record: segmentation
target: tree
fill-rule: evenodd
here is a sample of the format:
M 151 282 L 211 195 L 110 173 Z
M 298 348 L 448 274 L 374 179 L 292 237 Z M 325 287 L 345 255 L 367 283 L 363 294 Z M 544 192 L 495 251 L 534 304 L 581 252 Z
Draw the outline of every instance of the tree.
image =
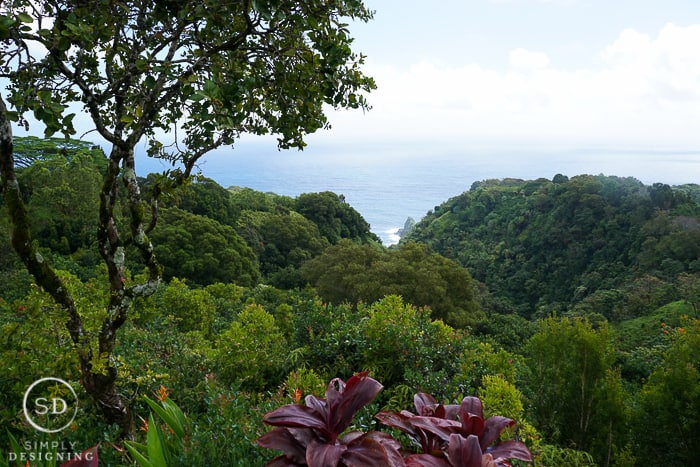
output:
M 345 238 L 367 242 L 372 241 L 379 242 L 378 238 L 370 230 L 370 226 L 358 212 L 346 203 L 343 195 L 338 195 L 332 192 L 327 191 L 319 193 L 305 193 L 298 196 L 295 201 L 294 209 L 317 225 L 321 233 L 332 245 Z
M 203 286 L 218 282 L 227 283 L 231 282 L 244 286 L 253 286 L 258 282 L 260 275 L 254 253 L 241 237 L 237 234 L 234 228 L 220 223 L 215 220 L 176 208 L 163 208 L 161 214 L 161 222 L 153 232 L 151 237 L 155 245 L 155 251 L 164 267 L 164 278 L 169 281 L 173 276 L 188 280 L 195 284 Z
M 606 322 L 597 330 L 585 319 L 569 319 L 552 316 L 542 321 L 540 331 L 530 338 L 526 348 L 530 370 L 530 384 L 532 408 L 537 428 L 549 439 L 563 447 L 573 447 L 590 452 L 600 464 L 610 465 L 613 448 L 624 448 L 627 416 L 625 409 L 625 397 L 619 372 L 613 370 L 614 352 Z
M 633 424 L 635 443 L 639 458 L 644 460 L 650 465 L 698 465 L 700 461 L 700 451 L 696 448 L 700 442 L 700 422 L 697 415 L 700 411 L 700 319 L 684 319 L 682 323 L 683 327 L 672 329 L 668 337 L 671 344 L 664 356 L 663 362 L 656 367 L 639 394 L 638 406 Z
M 426 246 L 416 243 L 407 243 L 397 249 L 387 250 L 371 245 L 360 245 L 342 239 L 338 244 L 328 248 L 319 256 L 306 262 L 302 268 L 302 275 L 316 288 L 322 299 L 338 304 L 344 302 L 356 303 L 361 301 L 369 303 L 376 301 L 387 295 L 400 295 L 408 304 L 431 307 L 433 319 L 441 319 L 453 327 L 465 327 L 476 322 L 482 315 L 473 297 L 471 276 L 467 270 L 461 267 L 457 263 L 429 250 Z
M 148 235 L 156 223 L 159 195 L 184 183 L 204 154 L 219 146 L 232 144 L 243 134 L 276 134 L 279 148 L 305 147 L 304 135 L 328 126 L 324 104 L 339 108 L 368 108 L 362 92 L 369 92 L 375 84 L 359 70 L 364 58 L 353 53 L 345 18 L 367 21 L 372 15 L 359 0 L 296 2 L 285 0 L 225 2 L 210 1 L 92 0 L 7 0 L 0 7 L 0 77 L 9 79 L 9 96 L 0 95 L 0 167 L 2 186 L 13 227 L 11 243 L 37 283 L 65 310 L 70 333 L 79 357 L 83 384 L 108 421 L 119 424 L 124 437 L 132 437 L 133 429 L 131 410 L 115 384 L 119 373 L 114 365 L 106 371 L 93 372 L 93 359 L 114 354 L 116 333 L 127 320 L 133 298 L 153 294 L 163 271 Z M 39 255 L 31 236 L 30 221 L 16 180 L 11 122 L 26 124 L 22 116 L 29 112 L 44 124 L 47 136 L 59 132 L 72 135 L 74 114 L 66 111 L 81 104 L 92 121 L 92 128 L 111 146 L 99 196 L 97 247 L 108 272 L 109 296 L 108 313 L 97 334 L 99 356 L 91 350 L 92 334 L 85 329 L 82 314 L 51 266 Z M 169 162 L 174 166 L 153 184 L 149 217 L 138 179 L 134 147 L 145 138 L 149 155 Z M 124 268 L 127 246 L 135 247 L 149 271 L 144 282 L 131 283 Z M 122 227 L 117 215 L 119 200 L 123 198 L 128 221 Z M 172 145 L 159 140 L 172 134 Z

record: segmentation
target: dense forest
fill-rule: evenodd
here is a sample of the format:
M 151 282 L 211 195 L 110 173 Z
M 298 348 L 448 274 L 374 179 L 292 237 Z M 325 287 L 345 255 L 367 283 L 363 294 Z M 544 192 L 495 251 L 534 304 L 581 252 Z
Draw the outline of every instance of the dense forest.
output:
M 287 197 L 240 187 L 225 188 L 202 175 L 160 196 L 159 223 L 150 235 L 165 277 L 152 297 L 136 299 L 117 341 L 116 362 L 120 374 L 119 387 L 139 416 L 141 442 L 146 440 L 150 406 L 143 398 L 167 392 L 187 416 L 185 434 L 169 433 L 172 465 L 262 465 L 279 454 L 254 442 L 270 429 L 261 422 L 265 413 L 310 394 L 322 396 L 329 380 L 366 371 L 384 386 L 380 394 L 353 419 L 353 428 L 391 431 L 373 416 L 381 410 L 411 410 L 416 392 L 426 392 L 445 404 L 459 402 L 465 396 L 480 396 L 487 415 L 504 415 L 518 423 L 507 435 L 525 442 L 538 465 L 700 466 L 700 203 L 700 185 L 646 185 L 632 178 L 556 175 L 552 180 L 483 180 L 429 212 L 394 247 L 383 247 L 362 216 L 339 194 L 326 192 Z M 3 454 L 10 449 L 11 439 L 67 441 L 83 449 L 101 442 L 100 461 L 114 465 L 135 462 L 126 452 L 113 447 L 118 429 L 106 423 L 82 389 L 78 362 L 58 307 L 33 282 L 12 249 L 6 203 L 0 199 L 0 357 L 5 369 L 0 379 L 0 440 Z M 15 148 L 19 180 L 41 254 L 54 265 L 87 316 L 88 332 L 94 332 L 107 308 L 104 266 L 94 243 L 101 181 L 108 164 L 102 150 L 86 142 L 16 137 Z M 23 393 L 32 382 L 48 374 L 70 382 L 83 402 L 70 429 L 54 436 L 38 433 L 26 424 L 21 413 Z M 128 254 L 126 281 L 138 281 L 148 267 Z M 146 201 L 159 186 L 156 175 L 139 180 Z M 93 366 L 101 365 L 97 351 Z

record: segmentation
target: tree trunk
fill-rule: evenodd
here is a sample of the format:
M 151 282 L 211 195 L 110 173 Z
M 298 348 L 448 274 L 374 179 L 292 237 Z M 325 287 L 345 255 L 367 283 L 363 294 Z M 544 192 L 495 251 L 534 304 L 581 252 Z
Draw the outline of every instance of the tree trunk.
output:
M 7 117 L 7 108 L 4 101 L 0 95 L 0 176 L 3 192 L 12 224 L 12 246 L 39 286 L 49 293 L 55 302 L 64 309 L 68 317 L 66 324 L 80 361 L 83 385 L 103 414 L 107 422 L 116 424 L 121 428 L 120 436 L 124 439 L 133 439 L 134 433 L 132 412 L 125 399 L 117 390 L 115 384 L 118 375 L 117 368 L 111 363 L 116 331 L 124 321 L 130 300 L 126 300 L 120 275 L 117 279 L 120 292 L 118 299 L 111 302 L 117 306 L 116 320 L 109 316 L 103 324 L 99 339 L 99 358 L 108 359 L 106 374 L 93 372 L 93 355 L 89 337 L 85 332 L 80 314 L 70 293 L 53 269 L 41 255 L 33 242 L 27 210 L 22 198 L 14 167 L 12 127 Z
M 120 429 L 120 439 L 125 440 L 134 440 L 134 433 L 133 414 L 131 406 L 125 400 L 124 396 L 118 392 L 115 384 L 117 377 L 117 371 L 115 367 L 110 366 L 106 374 L 99 374 L 91 372 L 91 363 L 84 364 L 81 360 L 82 374 L 82 382 L 87 392 L 99 408 L 107 422 L 118 425 Z

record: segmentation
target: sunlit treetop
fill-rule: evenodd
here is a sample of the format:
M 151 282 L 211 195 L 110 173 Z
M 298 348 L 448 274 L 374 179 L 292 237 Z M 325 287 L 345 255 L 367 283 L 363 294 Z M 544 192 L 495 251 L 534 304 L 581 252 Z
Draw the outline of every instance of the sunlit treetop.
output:
M 347 20 L 369 21 L 373 14 L 358 0 L 313 0 L 301 2 L 282 0 L 241 1 L 63 0 L 8 0 L 0 5 L 0 36 L 2 51 L 0 74 L 11 79 L 12 118 L 18 121 L 27 110 L 46 125 L 46 133 L 74 133 L 69 104 L 80 101 L 93 122 L 95 131 L 115 146 L 131 149 L 144 135 L 149 140 L 149 155 L 190 164 L 206 151 L 223 144 L 231 144 L 242 134 L 277 134 L 279 148 L 305 147 L 304 135 L 328 126 L 324 105 L 340 108 L 368 108 L 364 95 L 375 83 L 360 70 L 364 57 L 352 51 Z

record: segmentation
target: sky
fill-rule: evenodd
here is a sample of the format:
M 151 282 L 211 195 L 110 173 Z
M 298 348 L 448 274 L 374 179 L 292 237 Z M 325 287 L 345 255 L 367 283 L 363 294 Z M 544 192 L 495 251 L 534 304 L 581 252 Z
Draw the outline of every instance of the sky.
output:
M 460 146 L 578 148 L 584 147 L 700 151 L 700 2 L 696 0 L 447 0 L 432 2 L 409 0 L 366 0 L 365 5 L 376 11 L 374 21 L 349 25 L 357 49 L 367 56 L 365 71 L 375 78 L 379 88 L 368 96 L 373 109 L 365 114 L 355 111 L 330 112 L 332 130 L 314 135 L 309 141 L 327 144 L 340 144 L 361 140 L 366 143 L 385 144 Z
M 367 158 L 396 157 L 409 151 L 424 155 L 427 149 L 455 155 L 466 149 L 484 148 L 502 151 L 541 151 L 546 152 L 592 150 L 652 151 L 692 154 L 700 161 L 700 0 L 442 0 L 434 2 L 411 0 L 365 0 L 365 4 L 376 13 L 373 21 L 350 23 L 355 49 L 367 56 L 364 71 L 375 79 L 379 88 L 367 96 L 372 108 L 369 112 L 328 110 L 332 129 L 309 136 L 308 143 L 326 155 L 346 153 L 349 145 L 362 146 Z M 274 141 L 244 138 L 236 149 L 253 153 L 275 151 Z M 88 123 L 75 118 L 80 135 L 89 129 Z M 43 133 L 35 124 L 33 134 Z M 94 132 L 84 138 L 95 138 Z

